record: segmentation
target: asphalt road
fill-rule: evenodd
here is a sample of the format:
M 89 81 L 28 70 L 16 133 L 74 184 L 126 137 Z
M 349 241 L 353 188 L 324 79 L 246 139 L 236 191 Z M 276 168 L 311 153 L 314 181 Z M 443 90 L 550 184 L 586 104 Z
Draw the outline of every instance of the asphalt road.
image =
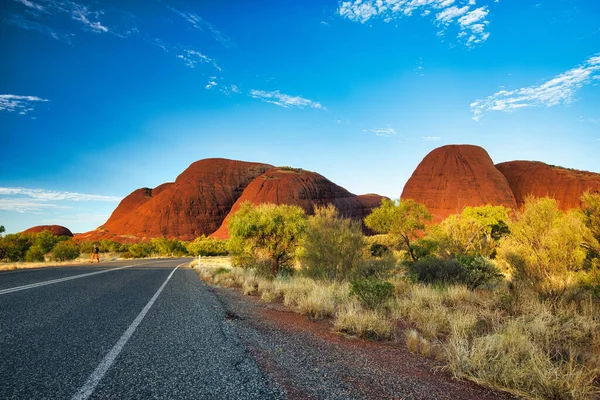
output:
M 31 270 L 0 272 L 0 399 L 266 399 L 282 397 L 281 392 L 270 385 L 239 339 L 220 302 L 186 265 L 188 260 L 144 260 Z

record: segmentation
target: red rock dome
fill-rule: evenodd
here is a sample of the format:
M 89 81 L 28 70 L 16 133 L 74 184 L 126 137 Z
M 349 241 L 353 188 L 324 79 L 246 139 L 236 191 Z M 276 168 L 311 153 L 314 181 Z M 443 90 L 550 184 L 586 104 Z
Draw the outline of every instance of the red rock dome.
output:
M 579 207 L 581 203 L 581 196 L 587 190 L 596 191 L 600 190 L 600 174 L 558 167 L 535 161 L 511 161 L 497 164 L 496 168 L 505 176 L 514 194 L 517 204 L 521 206 L 528 195 L 536 197 L 550 197 L 556 199 L 560 208 L 566 210 Z
M 62 226 L 56 225 L 40 225 L 42 226 L 37 226 L 27 229 L 21 233 L 37 233 L 45 231 L 50 231 L 53 235 L 58 236 L 62 236 L 73 237 L 73 233 L 67 228 Z
M 235 202 L 249 183 L 272 166 L 267 164 L 220 159 L 206 159 L 195 162 L 179 175 L 174 183 L 166 183 L 154 189 L 143 188 L 135 191 L 122 200 L 106 223 L 95 231 L 77 237 L 86 240 L 96 240 L 102 238 L 109 238 L 120 241 L 124 241 L 129 238 L 149 238 L 162 236 L 184 240 L 192 240 L 198 236 L 211 234 L 219 227 Z
M 302 208 L 308 214 L 312 214 L 314 205 L 333 204 L 340 212 L 344 216 L 358 219 L 362 219 L 381 203 L 382 196 L 372 195 L 357 196 L 332 182 L 318 173 L 299 169 L 295 169 L 287 168 L 274 168 L 270 169 L 250 183 L 233 206 L 228 217 L 236 213 L 244 202 L 248 201 L 254 204 L 270 203 L 296 205 Z M 229 237 L 226 220 L 212 236 L 221 239 Z
M 460 213 L 466 206 L 501 205 L 514 209 L 516 205 L 515 198 L 506 179 L 494 165 L 486 150 L 478 146 L 470 145 L 448 145 L 432 150 L 420 163 L 406 184 L 400 198 L 405 199 L 409 198 L 425 205 L 434 217 L 434 221 L 439 221 L 452 214 Z

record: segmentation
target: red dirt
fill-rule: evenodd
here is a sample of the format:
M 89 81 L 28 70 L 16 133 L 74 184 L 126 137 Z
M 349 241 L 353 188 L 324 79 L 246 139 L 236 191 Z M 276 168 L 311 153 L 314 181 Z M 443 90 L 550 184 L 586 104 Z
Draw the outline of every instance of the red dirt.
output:
M 224 239 L 229 237 L 227 225 L 228 218 L 240 209 L 241 205 L 246 201 L 256 204 L 266 203 L 296 205 L 302 208 L 308 214 L 313 214 L 314 205 L 323 206 L 331 203 L 338 209 L 343 216 L 362 220 L 367 215 L 376 207 L 381 204 L 382 196 L 372 194 L 357 196 L 332 182 L 318 173 L 297 169 L 271 168 L 249 184 L 231 209 L 227 217 L 218 230 L 210 236 L 217 238 Z
M 56 225 L 42 225 L 38 226 L 32 227 L 22 232 L 23 233 L 37 233 L 45 231 L 50 231 L 53 235 L 58 236 L 62 236 L 73 237 L 73 233 L 67 228 L 62 226 Z
M 470 145 L 449 145 L 432 150 L 420 163 L 406 184 L 400 198 L 405 199 L 409 198 L 425 205 L 433 215 L 435 222 L 441 221 L 449 215 L 459 213 L 467 206 L 502 205 L 514 209 L 517 205 L 511 189 L 505 177 L 495 167 L 487 152 L 481 147 Z
M 557 200 L 560 208 L 564 210 L 580 207 L 582 194 L 587 190 L 594 191 L 600 191 L 600 174 L 552 166 L 541 162 L 529 161 L 511 161 L 497 164 L 496 168 L 505 176 L 515 196 L 518 206 L 523 206 L 526 196 L 531 195 L 535 197 L 551 197 Z
M 258 342 L 255 335 L 242 335 L 248 348 L 265 373 L 286 389 L 287 399 L 326 398 L 325 392 L 306 385 L 306 377 L 323 376 L 336 381 L 341 380 L 354 395 L 347 398 L 381 399 L 386 398 L 437 399 L 512 399 L 512 395 L 480 386 L 472 382 L 455 379 L 434 360 L 411 353 L 405 346 L 402 331 L 397 334 L 398 338 L 392 342 L 375 342 L 342 336 L 333 332 L 331 320 L 313 322 L 300 315 L 289 311 L 280 303 L 265 304 L 257 297 L 245 296 L 233 289 L 213 288 L 236 321 L 260 333 L 262 337 Z M 301 359 L 300 365 L 289 364 L 290 359 Z M 322 397 L 315 396 L 315 391 L 321 393 Z M 327 382 L 322 382 L 324 387 L 328 386 Z

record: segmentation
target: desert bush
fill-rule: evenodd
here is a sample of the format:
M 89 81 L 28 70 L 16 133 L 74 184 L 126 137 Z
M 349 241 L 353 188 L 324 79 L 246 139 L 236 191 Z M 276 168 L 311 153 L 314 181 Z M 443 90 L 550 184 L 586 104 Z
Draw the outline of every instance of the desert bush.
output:
M 488 257 L 494 257 L 500 239 L 508 234 L 509 209 L 499 206 L 486 205 L 478 207 L 466 207 L 461 214 L 451 215 L 433 229 L 431 229 L 430 238 L 439 244 L 439 250 L 443 257 L 472 256 L 481 255 Z
M 429 221 L 433 218 L 424 205 L 418 203 L 411 199 L 407 199 L 396 202 L 387 199 L 383 199 L 382 204 L 371 213 L 364 221 L 367 227 L 380 234 L 387 234 L 398 237 L 405 247 L 412 260 L 416 261 L 418 257 L 413 244 L 422 234 L 425 228 L 425 222 Z
M 30 262 L 43 262 L 45 259 L 45 255 L 46 253 L 41 245 L 37 244 L 30 246 L 25 255 L 25 261 Z
M 80 250 L 77 244 L 71 240 L 59 242 L 52 250 L 51 253 L 51 258 L 56 261 L 66 261 L 76 259 L 80 254 Z
M 119 253 L 123 252 L 127 250 L 128 246 L 115 241 L 106 239 L 101 239 L 97 244 L 98 248 L 101 253 L 108 253 L 110 252 L 115 253 Z M 90 243 L 89 249 L 85 249 L 90 251 L 84 251 L 82 247 L 81 251 L 83 253 L 87 253 L 91 252 L 91 248 L 94 243 Z
M 374 340 L 389 340 L 394 338 L 394 326 L 390 320 L 376 311 L 364 309 L 356 303 L 350 302 L 339 309 L 333 321 L 335 330 L 344 334 L 356 336 L 367 339 Z
M 194 256 L 222 256 L 228 254 L 227 245 L 227 240 L 222 240 L 214 238 L 207 237 L 203 235 L 194 240 L 193 242 L 187 244 L 187 249 L 190 254 Z
M 314 206 L 314 215 L 309 217 L 307 223 L 307 228 L 302 241 L 303 252 L 300 260 L 302 264 L 304 274 L 312 278 L 343 281 L 358 275 L 365 250 L 365 243 L 361 224 L 341 216 L 336 208 L 332 204 L 325 207 Z
M 143 258 L 151 256 L 155 250 L 153 244 L 150 242 L 143 242 L 135 244 L 130 246 L 128 252 L 122 255 L 127 259 L 130 254 L 132 258 Z
M 515 281 L 536 291 L 543 297 L 557 299 L 572 285 L 576 283 L 576 273 L 581 270 L 587 256 L 586 249 L 582 244 L 592 243 L 594 248 L 597 244 L 589 229 L 585 224 L 581 212 L 577 210 L 572 210 L 566 213 L 559 210 L 555 200 L 547 198 L 538 199 L 527 198 L 523 210 L 517 214 L 516 220 L 510 223 L 511 234 L 504 240 L 498 251 L 498 259 L 505 265 Z
M 496 285 L 503 279 L 503 275 L 491 260 L 483 256 L 461 256 L 456 260 L 465 268 L 466 272 L 463 280 L 458 283 L 465 283 L 469 289 L 473 290 L 479 287 L 486 286 L 490 287 Z
M 394 296 L 394 286 L 392 283 L 372 278 L 368 278 L 350 282 L 350 296 L 356 296 L 361 303 L 362 304 L 369 309 L 375 310 L 384 308 L 387 304 Z
M 427 283 L 444 284 L 461 283 L 467 280 L 468 273 L 465 267 L 459 262 L 455 260 L 448 260 L 437 258 L 425 258 L 408 264 L 408 271 L 410 276 L 417 281 Z
M 594 381 L 600 371 L 597 367 L 582 365 L 574 354 L 565 353 L 563 360 L 557 361 L 545 348 L 544 343 L 536 340 L 532 335 L 532 330 L 539 329 L 522 319 L 517 319 L 499 327 L 494 333 L 476 338 L 471 341 L 464 338 L 451 339 L 445 348 L 449 367 L 457 376 L 467 376 L 477 381 L 486 383 L 527 397 L 561 399 L 588 399 L 596 391 Z
M 19 233 L 15 234 L 10 234 L 6 235 L 0 239 L 0 252 L 10 261 L 16 262 L 25 260 L 25 255 L 27 251 L 32 245 L 32 239 L 30 235 L 26 235 Z
M 184 243 L 183 243 L 177 239 L 168 239 L 164 237 L 152 239 L 151 243 L 154 251 L 159 255 L 164 256 L 174 256 L 179 257 L 188 254 L 188 251 Z
M 265 204 L 255 206 L 248 202 L 241 206 L 240 210 L 229 219 L 230 243 L 230 249 L 237 258 L 236 262 L 257 259 L 257 255 L 262 253 L 270 260 L 272 276 L 277 276 L 281 269 L 286 267 L 291 268 L 300 239 L 306 228 L 306 216 L 303 210 L 297 206 Z

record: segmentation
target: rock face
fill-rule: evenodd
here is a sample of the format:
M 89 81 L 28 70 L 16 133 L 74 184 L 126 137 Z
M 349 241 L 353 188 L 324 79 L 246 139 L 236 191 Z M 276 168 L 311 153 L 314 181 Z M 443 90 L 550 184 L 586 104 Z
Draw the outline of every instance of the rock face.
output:
M 481 147 L 470 145 L 448 145 L 432 150 L 420 163 L 406 184 L 400 198 L 405 199 L 409 198 L 425 205 L 434 217 L 434 221 L 439 221 L 452 214 L 460 213 L 465 206 L 501 205 L 512 208 L 517 206 L 513 193 L 505 177 L 494 165 L 487 152 Z
M 86 240 L 96 240 L 100 238 L 109 238 L 120 241 L 125 241 L 129 238 L 134 239 L 160 237 L 177 238 L 181 240 L 191 240 L 202 235 L 210 235 L 219 227 L 235 202 L 248 184 L 272 166 L 267 164 L 220 159 L 204 159 L 191 164 L 174 182 L 161 185 L 154 189 L 142 188 L 133 192 L 122 201 L 105 224 L 97 230 L 77 237 Z
M 584 171 L 575 170 L 552 166 L 541 162 L 529 161 L 511 161 L 497 164 L 496 168 L 505 176 L 519 206 L 523 205 L 525 198 L 529 195 L 536 197 L 552 197 L 558 201 L 559 208 L 566 210 L 579 207 L 581 203 L 580 199 L 585 190 L 600 191 L 600 174 Z
M 62 236 L 73 237 L 73 233 L 67 228 L 62 226 L 56 225 L 44 225 L 40 226 L 36 226 L 28 229 L 21 233 L 37 233 L 45 231 L 50 231 L 53 235 L 58 236 Z
M 223 239 L 229 237 L 227 225 L 229 217 L 239 210 L 242 204 L 248 201 L 254 204 L 268 203 L 296 205 L 302 208 L 308 214 L 312 214 L 314 205 L 322 206 L 332 204 L 346 217 L 361 219 L 370 213 L 373 208 L 379 206 L 383 197 L 371 194 L 369 195 L 357 196 L 330 181 L 318 173 L 298 169 L 284 168 L 272 168 L 251 182 L 234 205 L 222 225 L 211 237 Z

